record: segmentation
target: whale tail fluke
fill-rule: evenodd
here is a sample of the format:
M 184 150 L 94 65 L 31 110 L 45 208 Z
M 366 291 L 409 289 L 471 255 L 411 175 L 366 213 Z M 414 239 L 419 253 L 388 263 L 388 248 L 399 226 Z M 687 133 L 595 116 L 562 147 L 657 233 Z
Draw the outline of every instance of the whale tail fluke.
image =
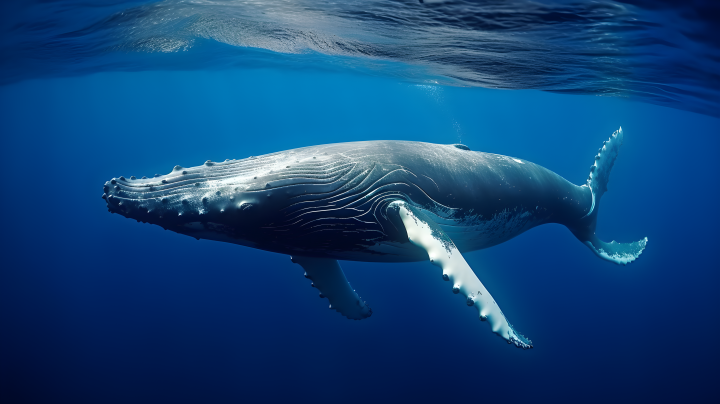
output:
M 626 265 L 631 262 L 637 259 L 643 251 L 648 241 L 647 237 L 638 241 L 630 243 L 619 243 L 612 240 L 609 244 L 598 239 L 595 234 L 591 234 L 586 240 L 581 240 L 586 245 L 600 258 L 622 265 Z
M 593 192 L 594 201 L 598 201 L 607 190 L 607 184 L 609 180 L 610 172 L 619 153 L 619 149 L 623 142 L 623 132 L 621 127 L 610 136 L 609 140 L 605 141 L 595 157 L 595 162 L 591 167 L 589 176 L 587 181 L 587 185 Z
M 596 237 L 595 231 L 600 199 L 607 190 L 610 172 L 618 155 L 620 147 L 623 142 L 623 132 L 621 127 L 611 135 L 609 140 L 605 141 L 595 157 L 595 161 L 591 169 L 586 186 L 592 191 L 592 206 L 589 212 L 581 219 L 582 225 L 569 228 L 577 238 L 586 245 L 599 257 L 617 264 L 625 265 L 637 259 L 644 249 L 647 243 L 647 238 L 631 243 L 619 243 L 615 241 L 608 243 L 602 241 Z

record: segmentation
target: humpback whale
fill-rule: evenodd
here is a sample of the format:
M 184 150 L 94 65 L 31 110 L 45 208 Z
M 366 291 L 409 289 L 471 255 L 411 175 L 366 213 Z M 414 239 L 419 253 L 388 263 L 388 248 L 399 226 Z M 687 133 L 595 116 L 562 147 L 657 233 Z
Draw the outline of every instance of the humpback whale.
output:
M 594 235 L 600 202 L 606 190 L 610 172 L 624 138 L 621 127 L 599 148 L 586 183 L 576 186 L 548 169 L 519 158 L 473 151 L 461 144 L 445 145 L 404 141 L 367 141 L 312 146 L 248 158 L 218 162 L 207 161 L 201 166 L 185 168 L 177 165 L 169 174 L 138 178 L 120 176 L 105 183 L 103 197 L 110 212 L 200 239 L 216 240 L 289 255 L 292 261 L 302 267 L 321 297 L 329 300 L 329 307 L 349 318 L 357 320 L 369 317 L 373 312 L 349 284 L 337 260 L 376 262 L 411 262 L 428 260 L 442 270 L 442 279 L 448 282 L 454 294 L 461 294 L 466 305 L 477 309 L 479 318 L 508 343 L 524 349 L 533 348 L 532 342 L 514 329 L 488 291 L 464 259 L 462 253 L 498 245 L 540 224 L 557 223 L 565 226 L 600 258 L 621 265 L 634 261 L 645 249 L 647 238 L 631 243 L 603 242 Z

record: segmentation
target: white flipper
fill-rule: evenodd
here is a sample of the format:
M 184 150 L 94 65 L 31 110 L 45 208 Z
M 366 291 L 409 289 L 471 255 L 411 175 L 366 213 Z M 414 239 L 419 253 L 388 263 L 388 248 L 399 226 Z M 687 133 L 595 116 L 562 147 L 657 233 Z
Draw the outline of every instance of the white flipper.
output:
M 466 298 L 467 306 L 476 306 L 481 320 L 489 322 L 493 332 L 505 339 L 508 343 L 512 343 L 521 348 L 525 349 L 532 348 L 532 342 L 514 330 L 490 294 L 469 266 L 452 241 L 437 224 L 419 211 L 403 201 L 395 201 L 389 206 L 390 210 L 396 209 L 405 227 L 410 242 L 426 251 L 431 262 L 443 269 L 443 279 L 452 282 L 454 293 L 462 293 Z
M 312 286 L 317 288 L 320 292 L 320 297 L 327 297 L 330 303 L 330 308 L 335 310 L 349 319 L 360 320 L 371 316 L 372 311 L 366 302 L 362 301 L 358 295 L 352 288 L 346 278 L 337 260 L 324 258 L 317 258 L 293 256 L 291 260 L 304 268 L 306 272 L 305 277 L 313 281 Z

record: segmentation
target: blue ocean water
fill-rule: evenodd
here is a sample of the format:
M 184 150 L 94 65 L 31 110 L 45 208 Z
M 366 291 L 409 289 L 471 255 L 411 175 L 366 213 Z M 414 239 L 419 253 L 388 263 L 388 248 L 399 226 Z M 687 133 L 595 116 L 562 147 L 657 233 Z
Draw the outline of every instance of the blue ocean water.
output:
M 720 151 L 716 39 L 712 4 L 543 3 L 399 2 L 342 5 L 304 2 L 171 2 L 37 3 L 2 13 L 0 111 L 1 233 L 0 308 L 0 401 L 5 403 L 388 402 L 502 401 L 507 402 L 717 402 L 720 350 L 714 340 L 720 328 L 717 259 L 718 197 L 716 155 Z M 626 138 L 602 201 L 597 232 L 605 240 L 633 241 L 648 236 L 648 247 L 637 261 L 623 268 L 600 260 L 562 226 L 545 224 L 499 246 L 464 255 L 518 330 L 532 339 L 535 348 L 526 352 L 503 343 L 441 280 L 439 270 L 429 263 L 389 264 L 341 262 L 348 279 L 374 310 L 372 318 L 352 322 L 330 310 L 289 257 L 230 244 L 194 239 L 108 213 L 100 191 L 108 177 L 168 173 L 174 165 L 190 166 L 311 145 L 345 141 L 387 139 L 466 144 L 472 149 L 527 159 L 548 168 L 577 184 L 584 182 L 599 145 L 621 125 Z M 604 43 L 618 54 L 581 53 L 577 47 L 596 48 L 588 36 L 600 29 L 616 30 L 621 39 Z M 344 53 L 312 43 L 383 47 L 387 53 Z M 599 19 L 609 6 L 632 14 L 627 20 Z M 509 65 L 477 65 L 478 59 L 499 60 L 504 53 Z M 625 27 L 631 17 L 643 21 L 642 30 Z M 556 28 L 578 36 L 546 38 Z M 656 92 L 637 89 L 640 82 L 652 82 Z M 629 69 L 622 74 L 606 66 L 617 64 Z M 653 46 L 638 38 L 664 38 Z M 183 34 L 189 45 L 175 47 Z M 600 10 L 590 18 L 580 10 Z M 640 43 L 627 43 L 626 31 Z

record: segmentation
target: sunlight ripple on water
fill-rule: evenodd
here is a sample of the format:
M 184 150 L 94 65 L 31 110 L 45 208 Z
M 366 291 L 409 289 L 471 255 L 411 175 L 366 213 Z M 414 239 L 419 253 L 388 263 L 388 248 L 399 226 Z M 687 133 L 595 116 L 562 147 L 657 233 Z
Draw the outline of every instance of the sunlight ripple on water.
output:
M 645 101 L 720 117 L 720 97 L 717 72 L 720 68 L 719 42 L 712 27 L 720 6 L 696 1 L 680 6 L 667 2 L 647 2 L 643 0 L 578 2 L 484 1 L 291 1 L 264 2 L 248 1 L 169 0 L 160 2 L 117 1 L 98 7 L 75 1 L 53 2 L 31 6 L 6 6 L 6 15 L 14 15 L 13 24 L 3 24 L 3 41 L 0 45 L 2 84 L 42 76 L 82 74 L 110 70 L 199 69 L 266 66 L 359 71 L 366 74 L 395 76 L 424 84 L 432 79 L 440 84 L 510 89 L 535 89 L 558 92 L 632 97 Z

